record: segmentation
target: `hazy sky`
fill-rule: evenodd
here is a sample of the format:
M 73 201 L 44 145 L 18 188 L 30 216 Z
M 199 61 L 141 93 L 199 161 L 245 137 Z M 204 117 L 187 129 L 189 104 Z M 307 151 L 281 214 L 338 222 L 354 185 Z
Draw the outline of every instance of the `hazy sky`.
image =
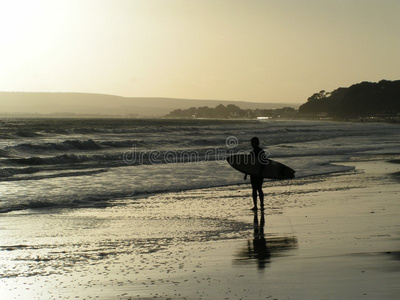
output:
M 347 86 L 361 81 L 400 80 L 400 0 L 263 0 L 64 0 L 34 1 L 0 0 L 0 91 L 39 91 L 104 93 L 125 96 L 165 97 L 282 102 L 303 102 L 313 93 L 323 89 L 330 91 L 340 86 Z

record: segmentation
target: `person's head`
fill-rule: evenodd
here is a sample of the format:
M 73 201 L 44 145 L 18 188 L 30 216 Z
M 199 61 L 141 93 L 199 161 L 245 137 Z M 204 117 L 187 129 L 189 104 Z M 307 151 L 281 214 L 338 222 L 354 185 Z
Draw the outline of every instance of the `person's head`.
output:
M 258 147 L 260 143 L 259 140 L 259 138 L 257 137 L 253 137 L 251 140 L 251 144 L 253 148 Z

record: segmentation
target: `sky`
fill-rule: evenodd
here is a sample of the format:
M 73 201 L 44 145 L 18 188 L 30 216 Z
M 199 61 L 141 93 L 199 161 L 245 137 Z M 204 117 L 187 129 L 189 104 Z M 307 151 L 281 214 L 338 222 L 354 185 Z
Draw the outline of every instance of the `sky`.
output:
M 160 97 L 268 102 L 302 103 L 312 94 L 321 90 L 329 91 L 363 81 L 400 80 L 400 0 L 158 0 L 0 0 L 0 91 L 67 92 L 102 93 L 130 97 Z

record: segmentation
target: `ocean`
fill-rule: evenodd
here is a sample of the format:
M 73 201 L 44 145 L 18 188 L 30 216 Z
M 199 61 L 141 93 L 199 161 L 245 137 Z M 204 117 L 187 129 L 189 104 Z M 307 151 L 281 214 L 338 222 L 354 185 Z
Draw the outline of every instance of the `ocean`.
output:
M 0 120 L 0 212 L 23 211 L 28 212 L 58 208 L 101 207 L 124 204 L 161 193 L 212 187 L 244 184 L 243 175 L 231 168 L 225 161 L 226 155 L 251 150 L 250 139 L 256 135 L 271 159 L 277 160 L 295 169 L 297 178 L 347 171 L 352 167 L 339 165 L 353 157 L 365 157 L 381 155 L 399 154 L 400 136 L 399 126 L 395 124 L 330 122 L 326 121 L 295 121 L 273 120 L 264 122 L 236 120 L 104 119 L 8 119 Z

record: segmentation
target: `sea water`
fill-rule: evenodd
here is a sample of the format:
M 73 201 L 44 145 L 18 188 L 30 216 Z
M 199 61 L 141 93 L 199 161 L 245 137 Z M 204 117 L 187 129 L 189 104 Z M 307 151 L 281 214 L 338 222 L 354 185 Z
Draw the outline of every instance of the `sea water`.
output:
M 224 161 L 227 155 L 251 150 L 250 139 L 257 135 L 270 158 L 286 164 L 296 170 L 296 178 L 349 170 L 350 166 L 341 166 L 339 162 L 346 161 L 351 157 L 366 157 L 372 155 L 398 154 L 400 150 L 400 130 L 397 124 L 332 122 L 324 121 L 292 121 L 274 120 L 266 122 L 235 120 L 191 120 L 109 119 L 9 119 L 0 120 L 0 212 L 5 213 L 16 210 L 41 209 L 60 207 L 89 207 L 119 205 L 159 193 L 244 183 L 243 175 L 232 168 Z

